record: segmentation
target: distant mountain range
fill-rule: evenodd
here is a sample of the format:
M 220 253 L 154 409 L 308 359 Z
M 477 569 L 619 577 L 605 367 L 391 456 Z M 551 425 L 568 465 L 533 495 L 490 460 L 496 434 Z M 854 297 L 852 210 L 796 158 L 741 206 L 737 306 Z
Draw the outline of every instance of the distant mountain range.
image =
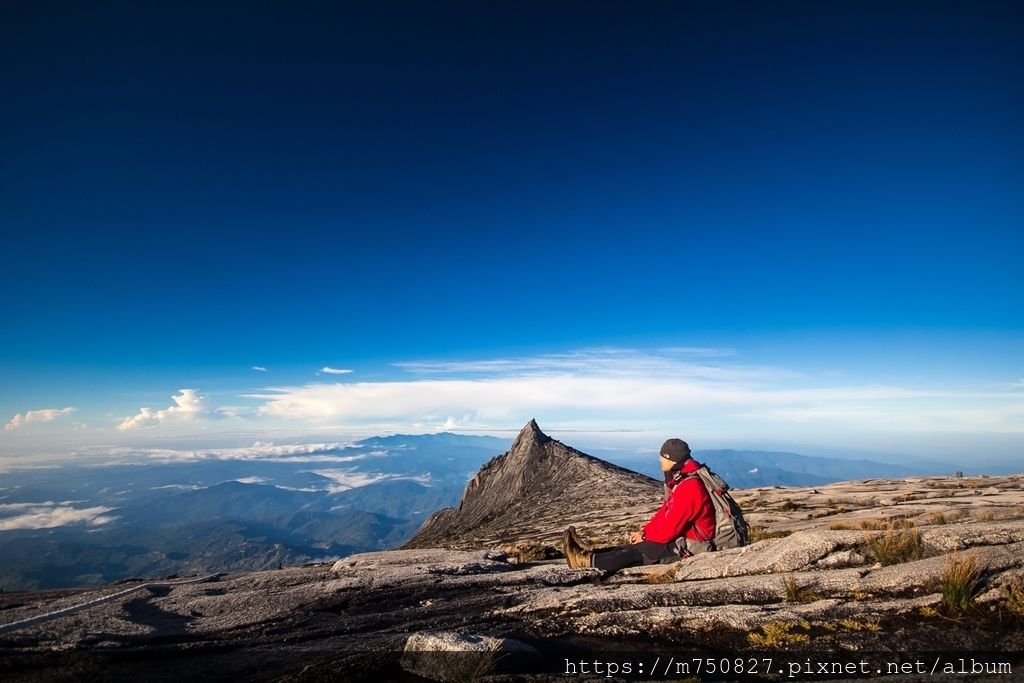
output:
M 59 467 L 8 470 L 0 477 L 0 590 L 97 585 L 130 576 L 151 577 L 219 570 L 257 570 L 328 560 L 358 552 L 394 548 L 408 541 L 434 512 L 457 504 L 471 480 L 485 464 L 510 447 L 504 438 L 445 434 L 378 436 L 350 444 L 256 444 L 248 448 L 176 451 L 166 449 L 114 454 L 93 464 L 71 463 Z M 694 453 L 737 488 L 764 486 L 813 486 L 836 481 L 952 472 L 873 462 L 810 457 L 791 453 L 719 450 Z M 656 456 L 594 450 L 590 455 L 656 478 L 660 477 Z M 557 469 L 544 476 L 557 477 Z
M 694 450 L 694 458 L 706 464 L 723 477 L 735 488 L 752 488 L 764 486 L 811 486 L 837 482 L 880 477 L 893 478 L 926 475 L 952 475 L 954 468 L 943 463 L 915 463 L 907 465 L 899 465 L 863 459 L 857 460 L 807 456 L 789 452 L 721 449 Z M 593 454 L 657 478 L 661 476 L 658 463 L 654 456 L 624 455 L 620 452 L 595 450 Z
M 151 577 L 219 570 L 260 570 L 334 559 L 353 553 L 390 548 L 407 541 L 431 513 L 458 500 L 468 480 L 482 464 L 506 447 L 506 441 L 487 436 L 431 435 L 375 437 L 351 444 L 320 444 L 179 452 L 143 452 L 93 466 L 70 464 L 55 468 L 5 471 L 0 482 L 0 590 L 95 585 L 131 576 Z

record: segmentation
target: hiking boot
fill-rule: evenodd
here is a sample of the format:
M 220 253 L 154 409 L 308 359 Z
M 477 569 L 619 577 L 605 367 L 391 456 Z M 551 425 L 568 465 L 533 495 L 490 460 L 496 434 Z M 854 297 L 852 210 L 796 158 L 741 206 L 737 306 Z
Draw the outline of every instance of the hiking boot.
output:
M 579 538 L 574 527 L 569 526 L 563 534 L 563 550 L 568 564 L 570 568 L 588 568 L 592 566 L 592 553 L 587 550 L 582 543 Z

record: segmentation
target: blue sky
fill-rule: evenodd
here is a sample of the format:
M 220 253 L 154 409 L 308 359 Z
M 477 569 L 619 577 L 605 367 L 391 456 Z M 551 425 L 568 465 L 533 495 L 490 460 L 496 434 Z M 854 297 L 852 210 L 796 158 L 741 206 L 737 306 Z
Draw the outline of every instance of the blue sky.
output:
M 25 457 L 138 440 L 239 440 L 451 428 L 505 433 L 535 416 L 551 432 L 631 435 L 644 444 L 672 433 L 699 443 L 787 444 L 1011 458 L 1024 446 L 1024 277 L 1024 13 L 1015 2 L 734 3 L 722 8 L 693 3 L 368 3 L 142 8 L 133 3 L 54 5 L 23 2 L 0 9 L 0 80 L 7 96 L 0 125 L 0 285 L 5 296 L 0 364 L 0 454 Z

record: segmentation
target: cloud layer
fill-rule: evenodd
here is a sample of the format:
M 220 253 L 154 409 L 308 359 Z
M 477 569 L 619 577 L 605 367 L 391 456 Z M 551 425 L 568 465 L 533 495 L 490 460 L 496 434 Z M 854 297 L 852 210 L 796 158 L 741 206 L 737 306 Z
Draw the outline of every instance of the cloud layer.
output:
M 873 439 L 872 449 L 887 448 L 898 440 L 909 451 L 924 453 L 939 445 L 952 452 L 953 435 L 963 443 L 979 443 L 974 437 L 1004 444 L 1024 443 L 1024 394 L 1014 381 L 975 386 L 919 381 L 867 381 L 827 369 L 811 373 L 783 367 L 745 363 L 732 349 L 678 348 L 639 351 L 619 348 L 599 348 L 568 353 L 500 358 L 413 361 L 395 364 L 400 372 L 394 379 L 356 382 L 347 377 L 292 385 L 271 386 L 233 398 L 238 406 L 217 406 L 193 387 L 179 390 L 168 408 L 144 408 L 119 422 L 122 434 L 148 428 L 178 426 L 163 433 L 184 434 L 215 419 L 234 417 L 232 424 L 255 436 L 279 429 L 295 434 L 311 429 L 346 435 L 453 430 L 499 433 L 517 429 L 534 416 L 551 432 L 682 433 L 704 439 L 813 443 L 828 447 L 855 448 Z M 147 458 L 188 459 L 304 458 L 308 462 L 346 462 L 363 455 L 343 451 L 347 445 L 326 438 L 319 444 L 274 446 L 258 443 L 242 449 L 146 450 Z M 15 416 L 5 429 L 12 432 L 33 421 L 46 422 L 76 409 L 70 408 L 33 411 Z M 322 372 L 347 375 L 350 371 L 324 366 Z
M 386 455 L 385 451 L 367 451 L 360 446 L 339 442 L 283 444 L 277 445 L 271 443 L 257 442 L 250 446 L 231 448 L 202 448 L 198 449 L 106 447 L 76 451 L 75 454 L 96 467 L 144 461 L 160 464 L 206 460 L 255 461 L 298 463 L 348 463 Z
M 76 524 L 84 524 L 90 526 L 97 526 L 111 522 L 116 518 L 105 515 L 113 509 L 103 506 L 77 509 L 67 502 L 55 503 L 50 501 L 42 503 L 28 503 L 0 504 L 0 531 L 19 529 L 37 529 L 52 528 Z
M 942 433 L 959 432 L 992 432 L 1024 434 L 1024 397 L 1019 392 L 872 383 L 838 382 L 827 376 L 810 376 L 789 369 L 738 363 L 729 350 L 682 349 L 642 352 L 619 349 L 599 349 L 582 352 L 521 358 L 462 361 L 424 361 L 399 364 L 414 378 L 382 382 L 310 383 L 299 386 L 271 387 L 247 397 L 263 402 L 256 412 L 263 418 L 353 427 L 359 425 L 404 425 L 421 428 L 515 428 L 536 415 L 551 429 L 658 431 L 675 427 L 716 435 L 822 437 L 855 435 L 863 430 Z

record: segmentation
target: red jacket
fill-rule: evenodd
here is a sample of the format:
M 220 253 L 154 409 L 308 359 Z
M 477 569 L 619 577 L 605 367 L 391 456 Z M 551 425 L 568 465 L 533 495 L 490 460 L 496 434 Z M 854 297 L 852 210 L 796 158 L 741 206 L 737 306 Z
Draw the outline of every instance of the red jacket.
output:
M 671 492 L 659 509 L 643 529 L 645 540 L 662 543 L 670 543 L 682 535 L 694 540 L 707 541 L 714 539 L 716 520 L 714 506 L 704 485 L 696 476 L 674 483 L 670 480 L 668 484 L 671 488 Z M 680 470 L 685 475 L 695 472 L 701 465 L 693 459 L 688 459 Z

